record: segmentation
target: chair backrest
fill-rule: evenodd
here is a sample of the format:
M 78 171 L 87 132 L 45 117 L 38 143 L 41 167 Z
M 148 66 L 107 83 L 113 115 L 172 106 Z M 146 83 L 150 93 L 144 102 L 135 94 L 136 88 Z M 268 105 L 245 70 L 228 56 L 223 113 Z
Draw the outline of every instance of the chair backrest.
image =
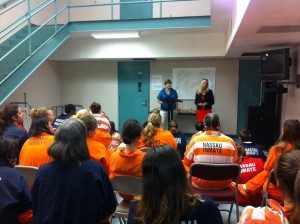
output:
M 142 193 L 142 181 L 141 177 L 129 176 L 117 176 L 113 178 L 112 177 L 111 182 L 112 186 L 114 190 L 119 192 L 122 193 L 130 195 L 141 195 Z
M 239 178 L 241 169 L 239 164 L 222 164 L 202 163 L 193 163 L 190 168 L 190 176 L 196 177 L 205 180 L 215 181 L 219 181 L 231 179 L 235 182 L 238 183 Z
M 17 166 L 13 167 L 18 170 L 24 177 L 29 185 L 32 185 L 35 179 L 36 173 L 37 173 L 38 167 L 30 166 L 15 165 Z
M 268 181 L 267 180 L 266 190 L 262 193 L 265 195 L 262 195 L 266 198 L 264 198 L 264 202 L 267 203 L 269 195 L 268 193 L 269 189 L 270 183 L 276 183 L 275 173 L 274 169 L 272 169 L 269 174 Z

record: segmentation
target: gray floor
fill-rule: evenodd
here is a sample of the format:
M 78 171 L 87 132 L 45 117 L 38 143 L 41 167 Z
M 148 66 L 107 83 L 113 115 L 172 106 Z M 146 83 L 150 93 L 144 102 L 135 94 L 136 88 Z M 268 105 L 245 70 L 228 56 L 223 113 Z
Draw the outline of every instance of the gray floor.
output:
M 236 219 L 236 211 L 235 206 L 234 206 L 231 217 L 230 222 L 230 224 L 236 224 L 238 223 Z M 228 223 L 227 220 L 228 216 L 228 212 L 224 211 L 221 211 L 221 213 L 223 220 L 224 224 Z M 224 204 L 220 205 L 219 204 L 219 209 L 229 209 L 230 207 L 230 205 Z M 114 224 L 120 224 L 119 220 L 116 218 L 114 218 L 111 223 Z M 239 216 L 240 216 L 244 208 L 240 206 L 239 209 Z

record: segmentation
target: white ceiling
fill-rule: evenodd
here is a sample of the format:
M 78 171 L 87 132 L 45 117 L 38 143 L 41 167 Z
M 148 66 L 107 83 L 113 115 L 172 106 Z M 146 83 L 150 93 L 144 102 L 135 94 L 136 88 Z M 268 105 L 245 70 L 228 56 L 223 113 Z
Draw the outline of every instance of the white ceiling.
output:
M 219 54 L 210 54 L 210 50 L 213 51 L 216 46 L 216 41 L 221 39 L 212 38 L 210 42 L 206 39 L 205 46 L 199 49 L 199 56 L 194 53 L 190 57 L 195 58 L 220 57 L 239 58 L 243 53 L 256 52 L 268 49 L 287 47 L 291 47 L 300 45 L 300 0 L 249 0 L 250 2 L 239 27 L 227 51 L 225 50 L 228 39 L 228 32 L 231 24 L 235 6 L 237 1 L 247 1 L 245 0 L 211 0 L 211 11 L 212 27 L 208 28 L 179 29 L 147 30 L 140 31 L 142 36 L 155 39 L 159 42 L 160 37 L 171 35 L 173 39 L 180 38 L 188 33 L 189 37 L 194 34 L 194 42 L 201 42 L 203 37 L 207 37 L 208 35 L 223 34 L 225 40 L 223 41 L 224 49 L 220 49 L 220 44 L 217 45 L 218 49 L 214 50 Z M 80 42 L 84 41 L 91 42 L 90 33 L 73 33 L 69 41 L 74 44 L 80 37 Z M 68 50 L 67 46 L 56 56 L 54 55 L 52 59 L 57 60 L 69 60 L 76 60 L 76 58 L 69 58 L 61 52 Z M 189 58 L 187 54 L 183 58 Z M 95 59 L 95 55 L 90 57 Z M 85 58 L 89 61 L 89 56 Z M 168 55 L 169 59 L 172 56 Z
M 251 0 L 240 26 L 228 51 L 226 56 L 238 57 L 245 52 L 257 52 L 268 49 L 287 47 L 291 47 L 300 45 L 300 28 L 299 30 L 300 20 L 300 0 Z M 266 31 L 265 33 L 258 32 L 263 26 Z M 298 27 L 292 27 L 296 24 Z

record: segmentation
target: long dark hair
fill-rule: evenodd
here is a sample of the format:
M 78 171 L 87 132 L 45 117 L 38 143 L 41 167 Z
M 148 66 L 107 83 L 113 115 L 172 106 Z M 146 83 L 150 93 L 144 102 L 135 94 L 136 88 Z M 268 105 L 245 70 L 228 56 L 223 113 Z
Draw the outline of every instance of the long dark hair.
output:
M 32 120 L 31 126 L 30 128 L 31 132 L 30 133 L 30 137 L 39 135 L 40 134 L 44 132 L 50 134 L 50 135 L 54 134 L 50 131 L 49 126 L 49 121 L 48 117 L 39 117 L 37 118 Z
M 142 198 L 138 205 L 136 216 L 134 217 L 135 223 L 142 224 L 142 223 L 171 224 L 179 224 L 182 216 L 192 213 L 200 202 L 200 198 L 193 195 L 189 186 L 184 167 L 177 151 L 166 145 L 162 145 L 155 148 L 153 148 L 148 151 L 144 157 L 142 165 L 142 179 L 143 191 Z
M 296 129 L 297 123 L 299 126 L 299 120 L 295 119 L 288 119 L 290 120 L 286 120 L 283 125 L 283 130 L 281 135 L 278 140 L 276 144 L 279 149 L 283 150 L 287 147 L 286 146 L 288 143 L 293 145 L 296 143 L 296 139 L 297 133 Z M 298 135 L 299 137 L 299 134 Z
M 292 151 L 284 154 L 280 157 L 276 166 L 275 171 L 275 175 L 280 187 L 282 188 L 284 195 L 290 199 L 293 204 L 293 208 L 289 220 L 291 224 L 300 224 L 300 150 L 292 150 Z
M 13 123 L 13 117 L 17 115 L 19 112 L 19 106 L 16 104 L 12 103 L 7 103 L 2 111 L 0 111 L 0 135 L 1 137 L 4 130 L 5 126 L 11 123 Z
M 83 122 L 78 119 L 68 119 L 60 125 L 55 134 L 54 142 L 51 146 L 48 151 L 49 156 L 51 156 L 54 160 L 58 160 L 67 163 L 75 163 L 85 159 L 89 159 L 90 156 L 88 151 L 87 142 L 86 144 L 87 138 L 87 131 L 85 126 Z
M 7 166 L 12 167 L 14 166 L 13 161 L 16 161 L 18 154 L 19 150 L 18 149 L 18 142 L 15 140 L 8 138 L 4 138 L 0 137 L 0 166 Z
M 291 143 L 294 141 L 294 133 L 295 125 L 300 122 L 299 121 L 298 119 L 288 119 L 290 120 L 286 120 L 283 125 L 283 131 L 281 136 L 280 137 L 280 141 L 292 142 Z

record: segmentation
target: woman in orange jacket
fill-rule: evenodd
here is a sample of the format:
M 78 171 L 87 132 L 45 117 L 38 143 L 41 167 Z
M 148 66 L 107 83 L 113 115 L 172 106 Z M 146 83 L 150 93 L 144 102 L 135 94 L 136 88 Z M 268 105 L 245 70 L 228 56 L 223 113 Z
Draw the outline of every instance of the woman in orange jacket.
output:
M 300 205 L 299 201 L 300 195 L 300 152 L 299 148 L 296 148 L 290 152 L 286 153 L 279 158 L 276 166 L 274 170 L 275 176 L 279 186 L 281 187 L 284 194 L 284 201 L 283 206 L 277 202 L 270 198 L 267 202 L 267 206 L 255 208 L 251 206 L 247 206 L 244 210 L 240 218 L 240 224 L 261 223 L 284 224 L 288 223 L 293 224 L 300 224 Z
M 87 135 L 88 133 L 87 140 L 87 144 L 90 157 L 91 160 L 102 164 L 108 175 L 109 171 L 109 164 L 110 154 L 107 148 L 103 144 L 99 142 L 94 139 L 94 136 L 96 132 L 98 124 L 97 121 L 92 114 L 90 114 L 87 110 L 86 112 L 82 111 L 78 111 L 80 112 L 76 114 L 76 117 L 82 121 L 85 125 L 87 129 Z
M 238 189 L 241 194 L 247 197 L 256 193 L 262 190 L 265 190 L 270 171 L 275 167 L 280 156 L 285 153 L 291 151 L 294 147 L 296 142 L 300 137 L 300 124 L 299 120 L 286 120 L 283 125 L 283 132 L 276 144 L 272 146 L 269 152 L 266 162 L 264 166 L 264 170 L 258 174 L 253 178 L 246 183 L 238 185 Z M 282 201 L 283 197 L 282 191 L 278 188 L 276 183 L 270 183 L 269 188 L 269 195 L 273 198 Z
M 124 124 L 122 131 L 122 137 L 124 144 L 119 145 L 116 151 L 112 153 L 110 167 L 110 173 L 109 177 L 110 179 L 116 176 L 135 176 L 140 177 L 142 173 L 142 162 L 144 154 L 141 150 L 137 148 L 137 144 L 142 132 L 142 126 L 138 121 L 134 120 L 127 120 Z M 134 198 L 130 195 L 121 194 L 120 192 L 120 196 L 127 202 Z
M 162 123 L 162 118 L 160 114 L 158 113 L 151 113 L 148 117 L 148 122 L 143 131 L 138 146 L 138 148 L 151 147 L 166 144 L 170 146 L 175 149 L 177 149 L 177 143 L 171 132 L 165 130 L 161 127 Z
M 26 141 L 22 147 L 19 157 L 19 165 L 39 167 L 43 165 L 52 161 L 51 157 L 47 154 L 48 149 L 54 141 L 53 132 L 54 134 L 53 128 L 51 122 L 48 117 L 39 117 L 36 110 L 33 116 L 32 123 L 30 129 L 30 138 L 26 140 Z

